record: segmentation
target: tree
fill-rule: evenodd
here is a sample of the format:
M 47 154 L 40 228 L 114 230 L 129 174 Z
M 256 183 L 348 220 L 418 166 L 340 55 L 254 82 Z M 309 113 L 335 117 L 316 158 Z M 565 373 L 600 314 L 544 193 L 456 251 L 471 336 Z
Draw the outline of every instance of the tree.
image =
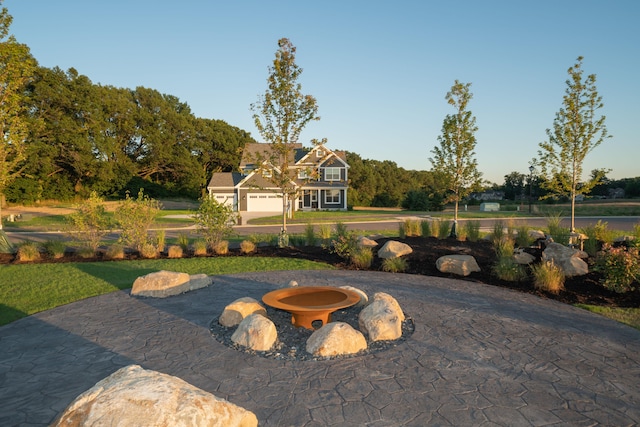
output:
M 27 46 L 18 43 L 13 36 L 9 36 L 9 28 L 12 22 L 12 17 L 8 13 L 7 9 L 3 7 L 0 11 L 0 218 L 2 198 L 6 186 L 21 173 L 20 166 L 24 158 L 25 147 L 28 130 L 26 119 L 25 90 L 31 78 L 36 66 L 36 62 L 31 55 Z M 0 228 L 3 227 L 0 219 Z
M 140 252 L 145 245 L 149 243 L 148 231 L 155 220 L 157 214 L 161 208 L 160 202 L 145 195 L 141 188 L 136 199 L 132 198 L 127 194 L 125 200 L 121 202 L 114 212 L 115 218 L 121 229 L 121 235 L 120 240 Z
M 514 171 L 504 176 L 504 184 L 503 188 L 504 190 L 505 199 L 512 200 L 516 200 L 523 197 L 525 192 L 525 182 L 526 178 L 525 175 L 516 171 Z
M 565 81 L 567 86 L 563 100 L 563 106 L 556 114 L 552 129 L 546 129 L 548 140 L 539 144 L 539 163 L 542 175 L 547 179 L 543 181 L 545 188 L 551 192 L 548 196 L 556 195 L 569 197 L 571 204 L 571 231 L 575 231 L 575 199 L 578 194 L 587 194 L 601 179 L 608 171 L 604 169 L 600 169 L 585 182 L 581 182 L 583 170 L 583 162 L 588 153 L 601 144 L 609 136 L 605 124 L 605 116 L 596 117 L 597 110 L 603 107 L 602 97 L 598 95 L 596 84 L 596 75 L 592 74 L 583 79 L 582 61 L 584 57 L 578 57 L 576 64 L 568 69 L 569 78 Z
M 207 195 L 201 199 L 201 203 L 199 208 L 194 217 L 197 229 L 202 232 L 209 247 L 213 249 L 223 238 L 233 232 L 232 226 L 236 223 L 237 216 L 233 211 L 232 206 L 220 203 Z
M 79 241 L 85 247 L 89 248 L 95 253 L 101 242 L 104 236 L 108 234 L 111 223 L 104 206 L 104 200 L 98 196 L 96 192 L 91 192 L 90 197 L 77 207 L 77 211 L 69 216 L 72 238 Z
M 317 103 L 313 96 L 301 94 L 301 84 L 297 82 L 303 70 L 295 62 L 295 55 L 296 49 L 288 39 L 283 38 L 278 41 L 279 48 L 275 55 L 268 79 L 268 88 L 258 102 L 251 105 L 255 125 L 265 142 L 270 144 L 271 150 L 264 153 L 264 158 L 257 159 L 262 168 L 267 168 L 271 169 L 269 181 L 278 188 L 283 196 L 282 219 L 282 232 L 286 235 L 287 227 L 287 216 L 288 208 L 297 198 L 298 188 L 295 182 L 298 171 L 291 167 L 295 161 L 294 154 L 296 148 L 300 146 L 298 142 L 300 133 L 310 121 L 319 120 Z M 314 145 L 319 142 L 314 140 Z
M 439 145 L 432 149 L 433 157 L 429 159 L 433 166 L 433 172 L 437 175 L 437 180 L 449 193 L 445 201 L 455 203 L 454 212 L 454 225 L 458 218 L 458 206 L 460 201 L 481 183 L 481 174 L 478 170 L 475 155 L 476 138 L 474 134 L 477 130 L 476 119 L 467 108 L 469 102 L 472 98 L 472 94 L 469 90 L 472 83 L 463 84 L 456 80 L 446 96 L 447 103 L 456 109 L 455 114 L 450 114 L 445 117 L 442 128 L 442 133 L 438 138 Z

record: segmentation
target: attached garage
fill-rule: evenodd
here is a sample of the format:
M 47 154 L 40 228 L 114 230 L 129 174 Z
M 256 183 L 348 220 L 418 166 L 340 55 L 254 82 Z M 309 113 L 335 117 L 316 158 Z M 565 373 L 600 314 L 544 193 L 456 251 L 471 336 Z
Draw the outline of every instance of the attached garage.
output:
M 235 194 L 223 193 L 213 193 L 212 192 L 211 197 L 219 203 L 228 205 L 234 208 L 234 210 L 236 209 L 237 205 L 237 195 Z
M 282 196 L 272 193 L 248 193 L 247 196 L 248 203 L 247 204 L 247 211 L 262 212 L 282 212 L 283 207 L 282 205 L 283 201 Z

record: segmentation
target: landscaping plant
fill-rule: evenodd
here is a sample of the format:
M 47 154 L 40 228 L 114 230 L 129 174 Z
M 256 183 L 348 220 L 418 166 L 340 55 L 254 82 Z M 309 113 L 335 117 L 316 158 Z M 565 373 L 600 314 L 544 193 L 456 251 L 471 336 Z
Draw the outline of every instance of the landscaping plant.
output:
M 241 253 L 246 254 L 252 253 L 256 250 L 256 246 L 252 241 L 248 240 L 243 240 L 240 244 L 240 249 Z
M 183 250 L 181 246 L 179 245 L 170 245 L 167 249 L 167 257 L 170 258 L 182 258 L 183 254 Z
M 370 268 L 373 261 L 373 252 L 371 248 L 358 246 L 351 254 L 349 259 L 351 264 L 357 268 L 364 269 Z
M 124 201 L 121 202 L 115 211 L 115 218 L 121 229 L 121 233 L 120 240 L 125 244 L 140 252 L 149 241 L 148 232 L 155 220 L 155 218 L 161 207 L 159 202 L 144 195 L 143 189 L 140 189 L 137 198 L 133 198 L 127 193 Z
M 200 239 L 199 239 L 194 242 L 193 247 L 193 252 L 194 256 L 206 256 L 207 254 L 207 244 L 204 240 Z
M 194 217 L 197 229 L 202 233 L 209 247 L 213 249 L 219 241 L 233 233 L 233 226 L 236 222 L 236 215 L 230 205 L 220 203 L 214 199 L 206 196 L 201 199 L 201 203 Z
M 564 289 L 564 283 L 565 279 L 564 274 L 560 267 L 551 261 L 544 261 L 536 265 L 531 266 L 532 273 L 534 278 L 534 288 L 556 294 Z
M 405 258 L 399 257 L 392 258 L 387 258 L 382 261 L 382 270 L 386 272 L 397 273 L 401 273 L 405 271 L 408 267 L 408 262 Z
M 123 245 L 117 244 L 113 244 L 109 246 L 108 246 L 106 251 L 105 254 L 105 258 L 108 259 L 113 260 L 117 260 L 124 259 L 124 254 L 125 254 Z
M 635 288 L 631 285 L 640 278 L 640 255 L 637 247 L 614 247 L 607 243 L 605 243 L 596 258 L 596 263 L 594 269 L 602 274 L 602 278 L 600 282 L 605 288 L 618 293 L 622 293 L 630 291 Z
M 310 223 L 308 223 L 305 227 L 305 242 L 307 246 L 315 246 L 317 243 L 317 239 L 316 237 L 314 225 Z
M 431 222 L 427 220 L 422 220 L 420 224 L 421 230 L 421 235 L 425 237 L 432 237 L 433 233 L 432 229 Z
M 59 259 L 63 257 L 66 249 L 65 243 L 59 240 L 46 240 L 42 245 L 46 253 L 50 258 L 55 259 Z
M 474 220 L 469 220 L 464 222 L 462 227 L 464 235 L 466 236 L 466 240 L 473 242 L 479 241 L 480 237 L 480 221 Z
M 40 259 L 40 253 L 38 247 L 35 243 L 31 242 L 23 242 L 18 248 L 16 254 L 16 259 L 21 262 L 29 262 L 34 261 Z
M 213 252 L 218 255 L 224 255 L 228 254 L 229 250 L 229 242 L 226 240 L 218 240 L 220 241 L 216 242 L 212 248 Z
M 494 275 L 502 280 L 514 282 L 523 281 L 527 278 L 527 273 L 525 267 L 517 263 L 512 256 L 500 256 L 497 260 L 492 269 Z
M 84 247 L 90 248 L 95 252 L 100 245 L 103 238 L 108 234 L 111 227 L 111 223 L 110 218 L 106 212 L 103 199 L 97 195 L 96 191 L 92 191 L 88 199 L 76 207 L 77 211 L 68 216 L 69 226 L 71 231 L 70 235 L 73 240 L 77 241 Z

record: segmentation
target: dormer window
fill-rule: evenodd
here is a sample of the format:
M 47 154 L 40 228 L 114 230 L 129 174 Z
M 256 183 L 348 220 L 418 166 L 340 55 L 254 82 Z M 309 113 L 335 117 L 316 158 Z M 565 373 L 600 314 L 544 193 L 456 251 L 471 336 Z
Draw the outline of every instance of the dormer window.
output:
M 263 169 L 262 172 L 262 176 L 265 178 L 271 178 L 272 176 L 272 171 L 269 169 Z
M 324 150 L 322 149 L 317 149 L 316 152 L 316 157 L 318 158 L 322 158 L 325 154 Z

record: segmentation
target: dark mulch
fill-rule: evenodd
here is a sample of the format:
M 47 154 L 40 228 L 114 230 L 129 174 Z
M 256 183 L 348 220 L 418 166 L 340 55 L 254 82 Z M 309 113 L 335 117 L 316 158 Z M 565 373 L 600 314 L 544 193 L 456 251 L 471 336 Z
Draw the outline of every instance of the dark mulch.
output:
M 420 237 L 408 237 L 403 239 L 393 238 L 411 246 L 414 252 L 406 256 L 408 268 L 404 273 L 453 278 L 503 287 L 532 294 L 570 304 L 582 303 L 608 307 L 640 307 L 640 285 L 635 283 L 635 291 L 619 294 L 608 290 L 599 284 L 601 275 L 591 269 L 587 275 L 569 278 L 565 280 L 565 290 L 556 295 L 535 289 L 530 279 L 522 282 L 509 282 L 498 279 L 491 273 L 496 257 L 491 243 L 487 241 L 474 242 Z M 237 249 L 232 249 L 227 256 L 256 256 L 297 258 L 327 263 L 341 269 L 355 269 L 343 259 L 321 247 L 298 247 L 280 248 L 268 246 L 260 246 L 252 255 L 241 255 Z M 466 254 L 474 256 L 481 270 L 465 278 L 439 272 L 436 267 L 436 260 L 446 254 Z M 59 260 L 44 259 L 36 262 L 73 262 L 100 261 L 103 257 L 84 259 L 69 253 Z M 14 255 L 0 253 L 0 264 L 15 263 Z M 374 256 L 374 262 L 370 270 L 381 270 L 381 260 Z M 380 248 L 388 239 L 382 238 L 377 240 Z M 128 254 L 126 259 L 137 259 L 136 254 Z M 527 249 L 534 254 L 539 256 L 535 249 Z M 594 263 L 590 258 L 589 263 Z

